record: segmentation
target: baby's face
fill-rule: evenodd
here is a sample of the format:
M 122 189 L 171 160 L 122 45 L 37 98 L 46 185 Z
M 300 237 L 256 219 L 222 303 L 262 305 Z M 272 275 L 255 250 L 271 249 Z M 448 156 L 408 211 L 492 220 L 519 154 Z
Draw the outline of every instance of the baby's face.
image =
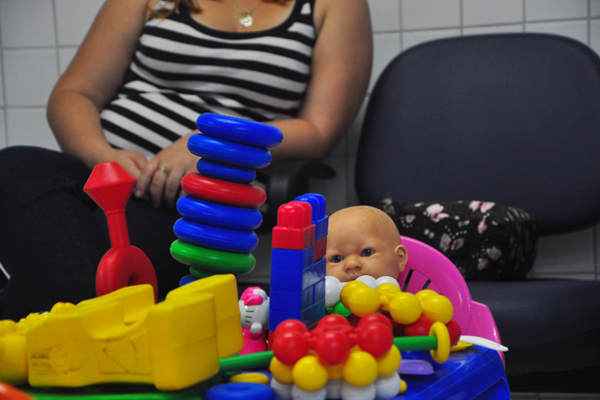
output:
M 389 276 L 396 278 L 401 271 L 405 260 L 405 251 L 398 241 L 381 226 L 370 220 L 350 218 L 330 219 L 330 229 L 328 234 L 326 255 L 327 263 L 327 274 L 334 276 L 343 282 L 353 280 L 362 275 L 369 275 L 374 277 Z

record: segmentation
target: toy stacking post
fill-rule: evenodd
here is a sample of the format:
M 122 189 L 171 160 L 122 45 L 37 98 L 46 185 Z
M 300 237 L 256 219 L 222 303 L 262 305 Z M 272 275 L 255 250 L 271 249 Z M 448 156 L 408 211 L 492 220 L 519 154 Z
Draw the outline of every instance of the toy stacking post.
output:
M 250 184 L 256 177 L 255 170 L 266 167 L 272 160 L 269 149 L 280 143 L 283 137 L 278 129 L 269 125 L 234 117 L 205 113 L 196 120 L 200 133 L 189 138 L 188 149 L 200 158 L 197 165 L 198 173 L 191 173 L 182 178 L 182 189 L 187 195 L 180 198 L 177 203 L 177 208 L 182 217 L 174 225 L 174 232 L 178 239 L 172 243 L 170 250 L 173 257 L 180 262 L 190 266 L 189 273 L 181 279 L 180 285 L 216 273 L 228 273 L 241 274 L 249 272 L 254 268 L 256 258 L 251 254 L 259 241 L 254 231 L 262 222 L 262 216 L 258 208 L 266 201 L 266 193 L 261 187 Z
M 310 326 L 325 315 L 325 267 L 324 250 L 326 246 L 327 219 L 325 215 L 326 205 L 325 198 L 317 194 L 307 194 L 300 197 L 296 200 L 283 205 L 279 208 L 277 226 L 273 229 L 272 242 L 272 259 L 270 293 L 269 328 L 272 332 L 282 320 L 293 318 L 301 320 L 306 324 Z M 316 230 L 320 237 L 316 241 Z
M 157 295 L 157 280 L 154 268 L 150 260 L 142 250 L 130 244 L 127 224 L 125 214 L 125 206 L 133 190 L 136 181 L 116 162 L 96 164 L 83 189 L 103 211 L 106 216 L 111 246 L 102 258 L 98 266 L 96 276 L 96 289 L 97 295 L 102 295 L 129 285 L 146 283 L 151 284 L 154 288 L 155 295 Z

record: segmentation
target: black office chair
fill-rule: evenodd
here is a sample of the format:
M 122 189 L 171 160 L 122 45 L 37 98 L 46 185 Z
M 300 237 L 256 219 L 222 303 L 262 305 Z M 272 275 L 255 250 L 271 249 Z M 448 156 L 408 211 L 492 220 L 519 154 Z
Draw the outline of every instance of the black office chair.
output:
M 356 182 L 358 196 L 362 203 L 379 204 L 382 198 L 391 197 L 398 202 L 476 200 L 488 200 L 525 209 L 536 218 L 541 235 L 564 233 L 592 226 L 600 220 L 600 58 L 585 45 L 570 39 L 552 35 L 523 33 L 471 36 L 433 41 L 410 49 L 394 59 L 378 79 L 368 105 L 357 155 Z M 600 391 L 600 281 L 576 281 L 564 280 L 493 281 L 469 283 L 474 298 L 492 309 L 505 344 L 511 348 L 505 360 L 512 389 L 518 391 L 569 392 Z

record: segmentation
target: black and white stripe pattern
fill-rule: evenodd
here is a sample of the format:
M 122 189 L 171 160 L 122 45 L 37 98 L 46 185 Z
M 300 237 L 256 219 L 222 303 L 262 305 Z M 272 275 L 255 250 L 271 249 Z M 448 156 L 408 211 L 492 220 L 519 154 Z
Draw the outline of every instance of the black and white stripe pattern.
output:
M 146 23 L 123 86 L 118 94 L 101 113 L 102 128 L 109 142 L 116 147 L 138 150 L 150 155 L 159 151 L 195 128 L 195 120 L 200 113 L 211 112 L 240 116 L 260 121 L 293 117 L 299 111 L 310 76 L 310 67 L 315 37 L 313 18 L 313 0 L 296 0 L 293 10 L 285 22 L 275 28 L 260 32 L 238 33 L 217 31 L 197 23 L 185 8 L 165 19 L 153 19 Z

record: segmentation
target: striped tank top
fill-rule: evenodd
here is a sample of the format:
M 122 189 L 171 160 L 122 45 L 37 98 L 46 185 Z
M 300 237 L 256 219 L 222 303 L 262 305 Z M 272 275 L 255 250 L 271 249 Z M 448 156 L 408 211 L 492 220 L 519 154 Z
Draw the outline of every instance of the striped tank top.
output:
M 101 126 L 110 144 L 118 148 L 137 150 L 149 155 L 156 153 L 181 137 L 195 129 L 195 120 L 202 112 L 212 112 L 243 117 L 259 121 L 290 118 L 299 112 L 310 76 L 310 68 L 316 33 L 313 21 L 314 0 L 296 0 L 287 20 L 274 28 L 257 32 L 225 32 L 210 28 L 194 20 L 189 10 L 185 7 L 165 19 L 151 19 L 145 24 L 132 60 L 119 93 L 114 97 L 101 113 Z

